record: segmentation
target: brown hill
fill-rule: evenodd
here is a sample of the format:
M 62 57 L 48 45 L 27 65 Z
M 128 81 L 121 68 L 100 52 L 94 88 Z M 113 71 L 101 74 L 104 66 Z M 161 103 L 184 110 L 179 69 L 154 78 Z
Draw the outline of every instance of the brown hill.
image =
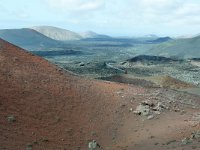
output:
M 152 149 L 156 150 L 165 149 L 169 149 L 172 147 L 179 149 L 185 148 L 186 149 L 199 148 L 198 142 L 194 140 L 192 145 L 180 146 L 180 140 L 185 137 L 190 136 L 191 132 L 199 129 L 199 125 L 194 125 L 190 117 L 199 110 L 199 97 L 170 90 L 160 89 L 147 89 L 131 85 L 121 84 L 92 80 L 84 79 L 59 69 L 54 65 L 43 59 L 25 51 L 5 41 L 0 40 L 0 136 L 0 149 L 13 150 L 24 149 L 47 150 L 87 150 L 88 142 L 94 139 L 101 145 L 101 149 L 119 150 L 124 149 L 130 150 L 134 149 L 141 150 Z M 153 119 L 149 120 L 144 116 L 135 115 L 132 111 L 144 100 L 149 100 L 156 104 L 161 101 L 165 106 L 159 115 L 155 115 Z M 183 108 L 185 113 L 181 114 Z
M 100 141 L 98 133 L 108 138 L 101 139 L 103 140 L 112 139 L 109 129 L 116 125 L 111 123 L 115 122 L 116 117 L 113 118 L 113 115 L 117 109 L 118 105 L 116 91 L 126 87 L 120 85 L 94 81 L 85 80 L 71 74 L 64 72 L 40 57 L 35 56 L 7 42 L 0 40 L 0 109 L 1 123 L 0 132 L 0 145 L 7 149 L 25 149 L 27 144 L 35 142 L 38 143 L 33 146 L 37 149 L 74 149 L 77 147 L 87 147 L 88 140 L 90 140 L 94 138 Z M 12 124 L 7 121 L 7 119 L 10 115 L 14 115 L 16 118 L 16 122 Z M 47 138 L 49 142 L 42 142 L 42 138 Z M 92 136 L 92 132 L 96 132 L 96 134 Z M 139 89 L 133 89 L 136 91 Z
M 173 89 L 184 89 L 191 88 L 195 88 L 196 86 L 189 83 L 187 83 L 183 81 L 173 78 L 169 76 L 153 76 L 155 77 L 150 77 L 146 78 L 146 79 L 151 81 L 161 86 L 161 87 Z
M 183 81 L 173 78 L 169 76 L 160 76 L 142 77 L 136 77 L 132 75 L 126 74 L 128 75 L 122 74 L 124 75 L 115 75 L 106 77 L 102 77 L 99 79 L 116 82 L 130 84 L 136 85 L 141 87 L 152 88 L 160 87 L 172 89 L 176 89 L 174 90 L 180 89 L 197 88 L 196 86 L 189 83 L 187 83 Z

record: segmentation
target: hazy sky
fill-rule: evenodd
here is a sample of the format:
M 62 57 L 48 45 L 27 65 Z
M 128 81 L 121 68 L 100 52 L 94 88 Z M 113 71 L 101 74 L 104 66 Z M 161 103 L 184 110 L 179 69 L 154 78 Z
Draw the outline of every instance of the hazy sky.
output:
M 78 32 L 83 31 L 92 30 L 99 33 L 113 35 L 123 35 L 134 36 L 151 34 L 164 35 L 187 35 L 200 33 L 200 0 L 29 0 L 0 0 L 0 28 L 18 28 L 42 25 L 47 25 L 60 27 Z

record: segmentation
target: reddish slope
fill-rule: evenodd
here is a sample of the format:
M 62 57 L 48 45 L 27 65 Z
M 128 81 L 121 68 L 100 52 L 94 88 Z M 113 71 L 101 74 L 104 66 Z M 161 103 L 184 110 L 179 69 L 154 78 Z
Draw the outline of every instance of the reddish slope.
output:
M 0 133 L 0 149 L 6 149 L 11 150 L 20 149 L 25 149 L 32 144 L 32 149 L 41 150 L 60 150 L 58 149 L 74 150 L 79 149 L 86 150 L 88 141 L 93 139 L 97 140 L 102 147 L 107 150 L 126 149 L 128 150 L 137 149 L 137 150 L 150 148 L 155 150 L 164 149 L 169 149 L 170 145 L 163 146 L 163 144 L 175 138 L 179 140 L 200 126 L 191 127 L 190 122 L 186 121 L 192 115 L 191 113 L 199 110 L 193 110 L 189 104 L 184 109 L 188 112 L 183 116 L 178 112 L 170 111 L 166 111 L 159 116 L 154 120 L 145 120 L 141 117 L 129 112 L 130 107 L 134 109 L 143 100 L 152 99 L 155 101 L 168 101 L 170 96 L 176 101 L 172 104 L 183 109 L 183 103 L 188 99 L 197 106 L 199 105 L 199 97 L 178 93 L 174 91 L 159 89 L 145 89 L 127 85 L 100 81 L 88 80 L 64 72 L 40 57 L 35 56 L 7 42 L 0 40 Z M 16 122 L 8 122 L 7 117 L 13 114 L 16 118 Z M 176 147 L 178 143 L 171 146 Z M 156 146 L 155 142 L 160 142 Z M 178 104 L 180 99 L 182 103 Z M 155 136 L 153 140 L 150 137 Z
M 64 148 L 73 149 L 78 146 L 85 147 L 87 146 L 87 141 L 93 138 L 98 139 L 98 131 L 104 132 L 109 139 L 112 136 L 105 130 L 115 120 L 111 114 L 115 112 L 117 105 L 116 101 L 117 97 L 114 92 L 122 88 L 120 85 L 106 83 L 81 79 L 59 70 L 58 68 L 41 58 L 33 55 L 25 51 L 2 40 L 0 42 L 0 114 L 1 118 L 0 123 L 1 124 L 0 131 L 0 145 L 9 149 L 24 149 L 27 143 L 38 141 L 39 144 L 34 145 L 37 149 L 44 147 L 50 149 L 59 149 Z M 10 115 L 15 115 L 17 121 L 14 123 L 8 123 L 7 118 Z M 48 138 L 49 142 L 45 143 L 40 140 L 43 137 Z M 97 132 L 95 137 L 91 136 L 92 131 Z

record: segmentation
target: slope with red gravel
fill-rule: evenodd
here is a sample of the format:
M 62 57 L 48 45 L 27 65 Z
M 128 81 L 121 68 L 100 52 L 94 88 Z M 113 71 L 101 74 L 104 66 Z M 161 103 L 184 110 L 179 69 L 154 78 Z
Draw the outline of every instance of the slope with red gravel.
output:
M 198 112 L 199 108 L 199 97 L 194 95 L 159 88 L 153 89 L 147 89 L 131 85 L 107 82 L 85 79 L 68 72 L 63 71 L 56 66 L 41 58 L 25 51 L 3 40 L 0 40 L 0 135 L 0 149 L 14 150 L 18 149 L 55 150 L 77 150 L 75 149 L 87 150 L 88 142 L 94 139 L 101 145 L 101 149 L 109 149 L 113 150 L 118 149 L 135 149 L 140 150 L 149 148 L 158 149 L 169 149 L 170 147 L 183 148 L 178 141 L 187 136 L 193 131 L 198 130 L 199 124 L 192 125 L 195 121 L 191 120 L 193 114 Z M 149 120 L 144 117 L 133 114 L 131 110 L 136 108 L 139 103 L 148 99 L 155 101 L 167 101 L 171 100 L 173 105 L 170 106 L 170 110 L 166 110 L 154 119 Z M 195 146 L 198 147 L 198 143 L 184 146 L 184 148 L 189 149 Z M 184 115 L 174 109 L 175 107 L 185 111 Z M 14 116 L 16 121 L 8 121 L 8 116 Z M 176 139 L 177 142 L 172 142 L 172 146 L 166 142 Z M 186 103 L 189 98 L 191 103 Z

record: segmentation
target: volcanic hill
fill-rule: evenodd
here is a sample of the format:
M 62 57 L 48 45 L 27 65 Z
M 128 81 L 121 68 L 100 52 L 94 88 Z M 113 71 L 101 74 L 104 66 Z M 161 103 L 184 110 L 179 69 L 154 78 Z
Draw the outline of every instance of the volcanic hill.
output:
M 199 125 L 200 119 L 199 115 L 200 97 L 198 96 L 163 88 L 145 88 L 132 85 L 85 79 L 61 69 L 40 57 L 34 55 L 1 39 L 0 40 L 0 137 L 0 149 L 13 150 L 17 149 L 54 150 L 87 150 L 89 142 L 93 140 L 97 141 L 100 147 L 97 149 L 114 150 L 131 150 L 135 149 L 140 150 L 153 149 L 155 150 L 176 148 L 177 150 L 199 148 L 198 138 Z M 190 141 L 186 138 L 193 135 Z M 145 112 L 137 107 L 145 108 Z

